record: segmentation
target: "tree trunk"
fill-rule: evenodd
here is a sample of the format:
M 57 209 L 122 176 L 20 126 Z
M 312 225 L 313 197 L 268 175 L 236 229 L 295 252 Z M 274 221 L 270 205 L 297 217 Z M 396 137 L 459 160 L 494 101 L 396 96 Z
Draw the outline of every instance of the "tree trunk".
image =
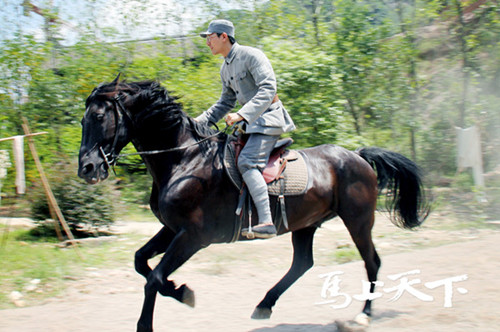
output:
M 454 0 L 455 7 L 457 12 L 459 26 L 457 34 L 462 58 L 462 63 L 463 83 L 462 81 L 463 90 L 462 97 L 459 106 L 459 126 L 464 128 L 466 124 L 466 106 L 468 98 L 468 91 L 470 78 L 469 67 L 470 69 L 470 64 L 468 56 L 466 40 L 466 26 L 463 15 L 463 10 L 461 2 L 458 0 Z
M 318 4 L 319 0 L 312 0 L 312 22 L 314 30 L 315 37 L 316 43 L 317 46 L 321 46 L 321 42 L 319 34 L 319 13 L 321 9 L 321 4 Z

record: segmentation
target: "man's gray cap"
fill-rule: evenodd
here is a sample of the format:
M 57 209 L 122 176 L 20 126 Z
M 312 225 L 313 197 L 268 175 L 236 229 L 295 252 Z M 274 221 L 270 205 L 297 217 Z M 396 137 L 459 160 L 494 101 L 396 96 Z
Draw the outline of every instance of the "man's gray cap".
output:
M 218 20 L 214 20 L 210 23 L 207 31 L 205 32 L 200 33 L 200 36 L 204 38 L 213 33 L 225 33 L 229 36 L 234 38 L 234 26 L 232 22 L 227 20 L 219 19 Z

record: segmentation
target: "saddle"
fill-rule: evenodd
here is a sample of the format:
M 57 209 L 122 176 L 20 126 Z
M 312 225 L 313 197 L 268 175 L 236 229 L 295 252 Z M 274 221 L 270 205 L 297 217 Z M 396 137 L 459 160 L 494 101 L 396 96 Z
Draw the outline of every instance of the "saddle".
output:
M 278 141 L 270 156 L 269 160 L 263 172 L 264 177 L 268 186 L 268 191 L 270 196 L 278 196 L 282 194 L 288 196 L 303 195 L 306 189 L 308 178 L 308 174 L 304 159 L 302 155 L 296 151 L 287 149 L 294 141 L 290 138 L 286 138 Z M 239 139 L 236 135 L 228 135 L 224 151 L 224 167 L 229 178 L 238 190 L 243 189 L 243 181 L 240 173 L 236 165 L 239 154 L 245 143 L 246 138 Z M 282 185 L 284 185 L 284 190 L 281 189 Z
M 298 157 L 298 153 L 295 151 L 290 151 L 285 149 L 293 143 L 293 138 L 285 138 L 277 141 L 271 153 L 267 164 L 262 172 L 264 178 L 267 184 L 279 179 L 279 178 L 285 169 L 288 160 L 296 160 Z M 237 140 L 232 142 L 234 148 L 235 160 L 237 165 L 238 158 L 241 151 L 245 145 L 249 135 L 239 135 Z

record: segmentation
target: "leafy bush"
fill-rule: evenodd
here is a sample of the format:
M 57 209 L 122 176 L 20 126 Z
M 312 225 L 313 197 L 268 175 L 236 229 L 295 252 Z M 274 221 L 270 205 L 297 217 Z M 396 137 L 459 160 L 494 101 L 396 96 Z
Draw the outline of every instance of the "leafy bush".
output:
M 111 186 L 109 182 L 105 182 L 97 185 L 89 185 L 78 179 L 74 176 L 65 176 L 61 179 L 54 180 L 51 184 L 54 195 L 68 225 L 75 236 L 87 236 L 90 234 L 97 234 L 104 228 L 108 228 L 114 221 L 114 203 L 116 200 Z M 32 217 L 39 222 L 39 228 L 45 236 L 53 228 L 52 223 L 45 222 L 45 220 L 51 218 L 49 207 L 43 191 L 41 187 L 31 205 Z

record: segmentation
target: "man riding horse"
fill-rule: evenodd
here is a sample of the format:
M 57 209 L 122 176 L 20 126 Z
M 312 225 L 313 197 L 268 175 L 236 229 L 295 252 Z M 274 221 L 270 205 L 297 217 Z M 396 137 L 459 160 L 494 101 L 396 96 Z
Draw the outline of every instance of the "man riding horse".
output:
M 259 220 L 258 225 L 252 228 L 256 238 L 269 238 L 275 236 L 277 232 L 272 219 L 267 186 L 261 171 L 267 163 L 271 152 L 281 134 L 294 130 L 295 126 L 291 118 L 276 94 L 277 89 L 275 75 L 269 60 L 262 51 L 252 47 L 239 45 L 235 40 L 234 28 L 233 23 L 227 20 L 215 20 L 210 23 L 207 31 L 199 35 L 204 38 L 213 55 L 221 55 L 225 58 L 220 71 L 222 83 L 222 93 L 218 101 L 206 111 L 195 119 L 204 124 L 216 123 L 226 115 L 225 121 L 230 126 L 238 122 L 243 122 L 245 132 L 250 135 L 238 158 L 238 168 L 248 189 L 257 210 Z M 240 110 L 234 113 L 229 113 L 235 106 L 237 100 L 242 106 Z

